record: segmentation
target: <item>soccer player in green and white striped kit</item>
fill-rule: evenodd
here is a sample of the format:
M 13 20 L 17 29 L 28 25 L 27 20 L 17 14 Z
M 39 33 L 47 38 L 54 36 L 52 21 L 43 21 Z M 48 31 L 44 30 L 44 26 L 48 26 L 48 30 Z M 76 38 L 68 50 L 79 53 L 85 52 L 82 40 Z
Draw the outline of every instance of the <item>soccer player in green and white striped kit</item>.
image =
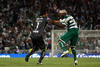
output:
M 68 53 L 70 52 L 68 50 L 65 46 L 65 45 L 70 39 L 70 43 L 71 42 L 69 46 L 71 47 L 72 54 L 74 55 L 74 62 L 76 66 L 78 62 L 77 60 L 76 53 L 76 49 L 75 48 L 78 38 L 78 28 L 77 24 L 75 20 L 72 16 L 68 15 L 66 10 L 59 10 L 59 15 L 60 19 L 58 20 L 54 20 L 51 22 L 58 24 L 60 25 L 58 26 L 66 26 L 68 30 L 68 32 L 67 32 L 63 35 L 60 37 L 59 45 L 62 50 L 64 51 L 61 56 L 63 57 L 64 56 Z

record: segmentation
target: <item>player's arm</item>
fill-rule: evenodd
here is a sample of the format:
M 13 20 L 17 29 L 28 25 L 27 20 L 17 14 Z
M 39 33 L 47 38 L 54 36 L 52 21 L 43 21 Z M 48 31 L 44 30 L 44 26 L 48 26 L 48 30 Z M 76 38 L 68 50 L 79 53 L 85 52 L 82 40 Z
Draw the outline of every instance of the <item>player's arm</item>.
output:
M 59 20 L 53 20 L 53 22 L 52 23 L 60 27 L 64 28 L 66 25 L 61 22 L 63 21 Z

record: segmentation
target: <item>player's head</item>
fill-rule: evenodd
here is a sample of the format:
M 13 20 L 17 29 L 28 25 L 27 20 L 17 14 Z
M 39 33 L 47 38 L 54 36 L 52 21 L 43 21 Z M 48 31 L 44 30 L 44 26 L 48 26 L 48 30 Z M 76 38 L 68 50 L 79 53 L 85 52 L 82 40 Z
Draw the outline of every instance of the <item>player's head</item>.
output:
M 63 10 L 59 10 L 58 14 L 59 14 L 60 17 L 62 17 L 66 15 L 67 13 L 67 12 L 64 8 Z
M 43 14 L 43 16 L 48 17 L 48 15 L 49 15 L 47 11 Z
M 49 14 L 48 11 L 45 11 L 41 13 L 40 16 L 44 17 L 48 17 Z

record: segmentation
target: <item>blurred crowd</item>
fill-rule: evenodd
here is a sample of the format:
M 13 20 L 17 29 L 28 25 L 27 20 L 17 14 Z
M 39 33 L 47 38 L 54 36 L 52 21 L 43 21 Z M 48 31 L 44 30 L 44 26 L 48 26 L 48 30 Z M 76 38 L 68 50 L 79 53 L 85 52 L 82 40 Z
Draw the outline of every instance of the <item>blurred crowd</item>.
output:
M 85 38 L 83 37 L 84 38 L 79 38 L 79 40 L 76 48 L 82 52 L 79 53 L 100 53 L 100 38 L 90 37 Z
M 78 24 L 80 30 L 100 30 L 100 4 L 100 0 L 69 0 L 0 0 L 0 50 L 15 50 L 16 53 L 17 51 L 18 53 L 19 49 L 25 50 L 23 49 L 28 49 L 32 47 L 31 44 L 32 44 L 29 35 L 31 27 L 31 23 L 34 23 L 34 20 L 43 14 L 44 11 L 48 11 L 49 17 L 53 19 L 57 18 L 56 12 L 60 10 L 58 9 L 66 9 L 70 15 L 71 14 L 75 18 Z M 50 44 L 50 32 L 48 32 L 46 36 L 47 36 L 46 39 L 47 44 Z M 54 26 L 48 26 L 51 28 L 55 29 Z M 50 46 L 49 49 L 51 48 Z

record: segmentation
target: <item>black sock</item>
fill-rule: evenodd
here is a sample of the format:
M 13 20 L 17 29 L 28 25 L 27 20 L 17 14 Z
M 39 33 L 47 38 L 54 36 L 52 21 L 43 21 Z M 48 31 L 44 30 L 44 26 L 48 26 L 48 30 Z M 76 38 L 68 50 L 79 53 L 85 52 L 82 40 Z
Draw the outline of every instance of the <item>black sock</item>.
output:
M 41 63 L 45 55 L 45 50 L 42 50 L 41 55 L 38 62 Z

